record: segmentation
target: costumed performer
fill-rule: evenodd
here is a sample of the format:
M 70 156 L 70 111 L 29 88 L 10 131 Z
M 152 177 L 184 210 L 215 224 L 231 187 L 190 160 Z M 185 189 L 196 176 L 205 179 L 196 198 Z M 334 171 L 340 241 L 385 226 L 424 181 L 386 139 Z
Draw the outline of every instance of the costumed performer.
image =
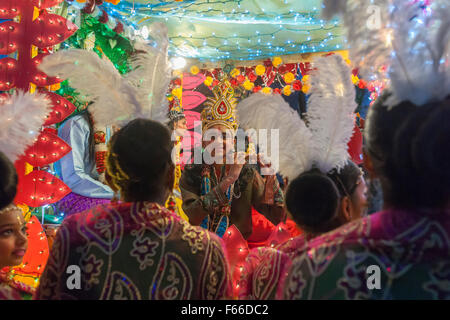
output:
M 285 220 L 284 201 L 283 194 L 274 174 L 263 179 L 256 169 L 256 165 L 245 164 L 243 152 L 235 153 L 235 138 L 238 127 L 238 120 L 235 114 L 236 103 L 233 90 L 228 80 L 224 79 L 213 89 L 214 97 L 209 97 L 201 114 L 203 138 L 203 146 L 200 163 L 186 165 L 180 181 L 180 185 L 183 201 L 183 210 L 188 216 L 191 224 L 198 225 L 217 234 L 222 237 L 229 226 L 234 224 L 246 240 L 252 233 L 252 219 L 251 215 L 252 207 L 265 216 L 275 225 Z M 232 161 L 226 161 L 231 155 Z
M 189 221 L 188 217 L 183 211 L 182 206 L 182 202 L 181 191 L 179 187 L 179 183 L 181 176 L 182 172 L 182 168 L 181 159 L 180 155 L 182 151 L 182 139 L 187 129 L 186 117 L 178 99 L 179 98 L 174 97 L 174 104 L 170 111 L 168 116 L 170 120 L 168 124 L 169 127 L 172 131 L 172 140 L 175 135 L 174 149 L 175 147 L 175 178 L 173 190 L 172 194 L 169 197 L 166 207 L 176 213 L 181 217 L 187 221 Z

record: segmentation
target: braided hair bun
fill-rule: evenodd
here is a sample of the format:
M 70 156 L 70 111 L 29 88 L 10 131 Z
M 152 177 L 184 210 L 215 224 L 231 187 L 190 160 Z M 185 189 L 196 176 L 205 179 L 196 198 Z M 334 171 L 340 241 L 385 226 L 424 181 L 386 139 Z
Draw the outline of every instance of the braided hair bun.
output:
M 107 160 L 108 173 L 111 177 L 114 183 L 125 197 L 133 201 L 145 201 L 149 195 L 154 195 L 161 191 L 163 181 L 162 180 L 167 168 L 172 162 L 171 156 L 172 148 L 171 134 L 167 127 L 158 122 L 146 119 L 137 119 L 132 121 L 125 126 L 111 138 L 109 148 L 110 154 Z

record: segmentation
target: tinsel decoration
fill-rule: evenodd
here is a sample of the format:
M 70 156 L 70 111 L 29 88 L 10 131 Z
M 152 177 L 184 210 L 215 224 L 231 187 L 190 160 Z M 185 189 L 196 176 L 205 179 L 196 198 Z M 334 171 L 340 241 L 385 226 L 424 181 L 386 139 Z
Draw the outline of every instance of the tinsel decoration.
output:
M 93 49 L 99 56 L 106 55 L 109 59 L 119 71 L 122 74 L 129 72 L 131 69 L 129 63 L 130 56 L 133 52 L 133 47 L 129 39 L 125 38 L 108 27 L 108 25 L 99 21 L 90 15 L 82 14 L 80 27 L 72 38 L 71 36 L 66 43 L 69 47 L 83 49 L 86 40 L 92 33 L 95 37 L 95 41 Z

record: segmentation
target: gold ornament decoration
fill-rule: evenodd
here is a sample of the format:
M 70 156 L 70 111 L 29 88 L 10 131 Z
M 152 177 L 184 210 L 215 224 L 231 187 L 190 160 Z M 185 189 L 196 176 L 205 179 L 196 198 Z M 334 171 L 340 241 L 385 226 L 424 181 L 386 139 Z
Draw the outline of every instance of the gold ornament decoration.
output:
M 263 94 L 270 95 L 272 92 L 272 88 L 268 87 L 264 87 L 261 91 Z
M 257 65 L 255 69 L 256 74 L 260 76 L 264 74 L 266 70 L 266 68 L 262 65 Z
M 194 65 L 194 67 L 193 65 L 190 69 L 191 74 L 195 75 L 199 73 L 199 71 L 200 71 L 198 67 Z
M 272 62 L 273 66 L 276 67 L 277 67 L 282 64 L 282 59 L 279 57 L 274 57 L 274 58 Z

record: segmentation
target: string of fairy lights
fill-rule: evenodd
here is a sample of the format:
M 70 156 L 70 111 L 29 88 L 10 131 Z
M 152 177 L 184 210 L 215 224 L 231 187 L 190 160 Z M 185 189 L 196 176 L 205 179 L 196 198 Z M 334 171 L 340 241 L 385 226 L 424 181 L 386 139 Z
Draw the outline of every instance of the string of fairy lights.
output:
M 202 47 L 204 53 L 208 52 L 208 59 L 213 54 L 215 57 L 209 60 L 224 59 L 249 60 L 274 56 L 312 52 L 335 50 L 340 50 L 343 46 L 338 43 L 331 48 L 326 44 L 335 39 L 333 32 L 337 27 L 321 28 L 319 29 L 327 32 L 327 36 L 323 39 L 314 39 L 310 36 L 311 31 L 304 32 L 308 35 L 305 41 L 286 40 L 283 45 L 273 43 L 278 33 L 284 30 L 298 32 L 297 30 L 285 27 L 269 33 L 262 33 L 256 32 L 254 36 L 245 36 L 234 34 L 231 37 L 219 36 L 214 33 L 210 36 L 206 37 L 194 37 L 191 33 L 188 37 L 180 35 L 171 37 L 170 42 L 176 48 L 174 54 L 185 56 L 193 51 L 183 50 L 183 48 L 193 48 Z M 196 56 L 188 56 L 188 58 L 199 58 L 203 61 L 202 57 Z M 198 51 L 198 55 L 202 53 Z M 213 50 L 206 50 L 210 48 Z
M 319 11 L 317 7 L 313 7 L 312 10 L 298 11 L 290 8 L 287 12 L 271 11 L 267 11 L 262 7 L 258 13 L 241 7 L 242 1 L 235 1 L 229 0 L 227 1 L 190 1 L 176 2 L 170 1 L 157 4 L 142 4 L 126 1 L 124 1 L 117 5 L 106 3 L 105 7 L 113 7 L 123 11 L 129 12 L 129 15 L 136 15 L 137 12 L 152 15 L 157 15 L 161 17 L 178 17 L 203 20 L 211 22 L 235 20 L 240 20 L 245 23 L 249 23 L 260 20 L 265 22 L 276 21 L 271 22 L 275 24 L 281 21 L 287 22 L 290 18 L 295 22 L 303 23 L 319 16 Z M 225 7 L 226 4 L 234 4 L 231 10 Z M 285 4 L 289 3 L 285 0 Z
M 149 25 L 154 22 L 164 22 L 168 26 L 170 43 L 169 50 L 169 55 L 197 59 L 201 61 L 236 60 L 251 60 L 268 58 L 281 55 L 299 54 L 313 52 L 323 52 L 346 49 L 346 41 L 343 36 L 343 31 L 338 19 L 326 22 L 320 18 L 320 5 L 305 8 L 292 1 L 284 1 L 282 7 L 273 7 L 266 9 L 261 5 L 251 8 L 249 2 L 255 6 L 253 1 L 244 0 L 238 1 L 149 1 L 141 3 L 130 0 L 114 4 L 105 2 L 96 9 L 92 16 L 100 16 L 104 9 L 110 18 L 109 25 L 119 20 L 125 27 L 124 35 L 129 38 L 138 35 L 146 37 L 152 37 L 148 32 Z M 78 12 L 83 5 L 74 1 L 71 5 L 77 7 Z M 313 5 L 321 1 L 312 0 Z

